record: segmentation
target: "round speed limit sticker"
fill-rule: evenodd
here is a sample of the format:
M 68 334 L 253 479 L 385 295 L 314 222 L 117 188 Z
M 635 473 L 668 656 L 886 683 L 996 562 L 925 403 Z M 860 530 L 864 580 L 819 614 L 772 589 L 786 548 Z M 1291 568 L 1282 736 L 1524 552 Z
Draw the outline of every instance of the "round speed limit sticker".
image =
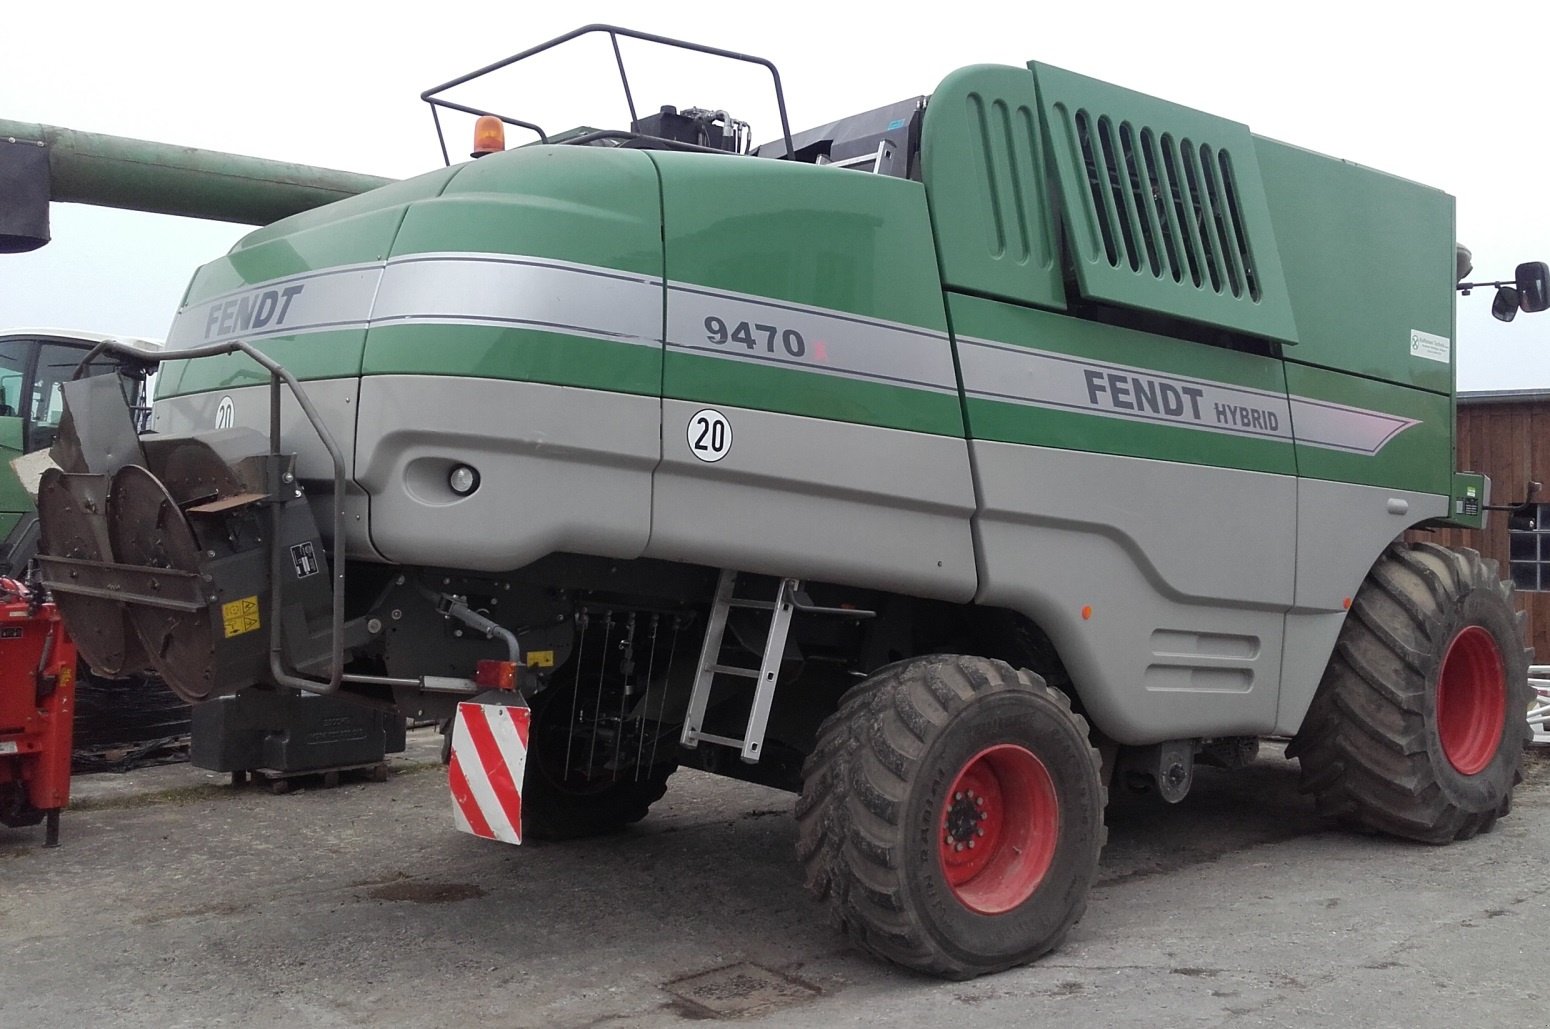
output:
M 719 411 L 712 409 L 703 409 L 694 414 L 689 421 L 687 431 L 687 440 L 691 453 L 702 462 L 713 463 L 719 461 L 729 452 L 733 438 L 732 428 L 727 418 Z

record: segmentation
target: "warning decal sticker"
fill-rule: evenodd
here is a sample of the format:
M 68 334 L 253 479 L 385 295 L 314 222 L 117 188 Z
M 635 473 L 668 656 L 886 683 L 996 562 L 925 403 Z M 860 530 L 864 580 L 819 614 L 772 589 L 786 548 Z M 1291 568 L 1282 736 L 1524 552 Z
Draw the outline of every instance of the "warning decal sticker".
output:
M 258 630 L 261 626 L 258 599 L 256 595 L 222 604 L 222 614 L 225 638 L 230 638 L 246 633 Z
M 319 565 L 312 541 L 307 541 L 290 547 L 290 555 L 297 578 L 305 578 L 315 574 L 319 571 Z

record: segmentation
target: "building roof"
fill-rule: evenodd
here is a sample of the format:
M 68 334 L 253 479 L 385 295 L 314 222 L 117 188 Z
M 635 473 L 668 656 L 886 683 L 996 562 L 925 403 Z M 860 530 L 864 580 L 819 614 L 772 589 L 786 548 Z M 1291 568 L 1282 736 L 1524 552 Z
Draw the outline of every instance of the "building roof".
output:
M 1459 391 L 1457 395 L 1460 405 L 1506 403 L 1526 403 L 1550 401 L 1550 389 L 1542 388 L 1538 389 Z

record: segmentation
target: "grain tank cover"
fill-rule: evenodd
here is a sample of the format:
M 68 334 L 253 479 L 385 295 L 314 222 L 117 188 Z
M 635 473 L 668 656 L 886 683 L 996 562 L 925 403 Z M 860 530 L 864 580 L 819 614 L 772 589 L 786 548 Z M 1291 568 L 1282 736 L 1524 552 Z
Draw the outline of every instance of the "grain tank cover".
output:
M 1196 322 L 1292 344 L 1299 341 L 1252 137 L 1247 126 L 1044 64 L 1030 63 L 1037 85 L 1079 289 L 1088 299 L 1163 313 Z

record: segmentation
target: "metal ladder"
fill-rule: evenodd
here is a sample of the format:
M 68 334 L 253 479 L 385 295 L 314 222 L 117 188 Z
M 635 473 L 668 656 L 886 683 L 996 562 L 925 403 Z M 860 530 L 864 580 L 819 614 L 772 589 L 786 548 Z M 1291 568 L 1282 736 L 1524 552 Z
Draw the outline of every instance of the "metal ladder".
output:
M 774 599 L 770 601 L 736 597 L 735 592 L 738 572 L 726 568 L 720 574 L 680 744 L 691 749 L 703 742 L 739 749 L 742 760 L 748 763 L 758 762 L 792 616 L 798 606 L 797 595 L 801 587 L 800 581 L 792 578 L 781 579 Z M 719 675 L 747 678 L 756 681 L 747 726 L 741 739 L 703 732 L 702 728 L 715 678 Z M 771 611 L 770 622 L 759 669 L 752 669 L 719 664 L 730 612 L 734 607 Z
M 738 571 L 726 568 L 720 573 L 680 744 L 691 749 L 704 742 L 738 749 L 743 762 L 758 763 L 792 618 L 797 613 L 864 619 L 876 617 L 875 611 L 849 607 L 826 607 L 813 604 L 803 591 L 800 579 L 781 578 L 773 601 L 737 597 L 736 591 Z M 740 677 L 754 680 L 754 693 L 744 734 L 741 739 L 704 732 L 702 728 L 716 676 Z M 719 664 L 730 612 L 734 607 L 770 611 L 770 621 L 758 670 Z
M 832 160 L 824 155 L 819 155 L 815 163 L 819 165 L 863 170 L 875 174 L 880 172 L 885 162 L 893 157 L 893 144 L 887 140 L 882 140 L 875 152 L 864 153 L 848 158 Z

